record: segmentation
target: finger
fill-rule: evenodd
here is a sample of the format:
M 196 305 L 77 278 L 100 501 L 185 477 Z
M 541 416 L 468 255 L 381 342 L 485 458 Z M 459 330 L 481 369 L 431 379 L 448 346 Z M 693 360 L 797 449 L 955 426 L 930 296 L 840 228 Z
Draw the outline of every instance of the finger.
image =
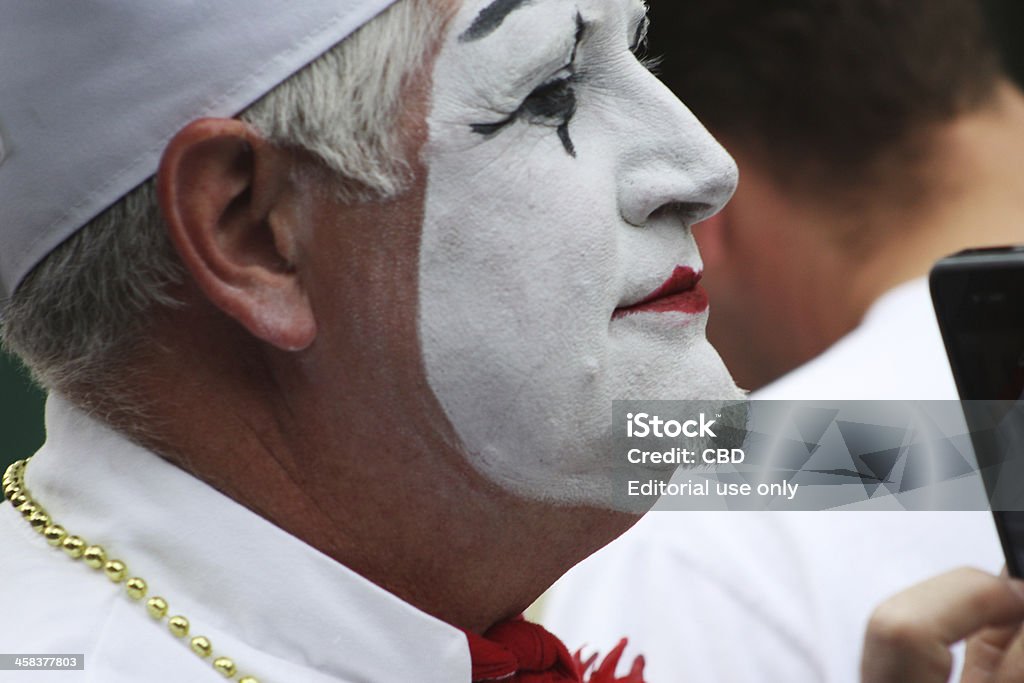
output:
M 1024 679 L 1024 631 L 1018 628 L 1012 643 L 1006 652 L 1001 665 L 995 678 L 996 683 L 1018 683 Z
M 988 626 L 999 626 L 1024 619 L 1024 586 L 972 569 L 959 569 L 916 585 L 883 603 L 874 613 L 869 624 L 862 662 L 862 680 L 873 683 L 946 681 L 952 664 L 949 646 L 967 636 Z
M 968 639 L 964 666 L 960 683 L 985 683 L 998 680 L 1024 680 L 1024 633 L 1019 624 L 1014 623 L 1006 626 L 986 628 Z M 1004 566 L 999 576 L 1003 579 L 1009 579 L 1007 570 Z
M 1024 583 L 996 577 L 976 569 L 961 568 L 933 578 L 909 588 L 884 603 L 875 613 L 880 622 L 875 625 L 885 631 L 896 629 L 901 636 L 905 630 L 911 630 L 915 636 L 920 633 L 939 638 L 945 646 L 951 645 L 986 627 L 1006 625 L 1024 619 Z
M 995 680 L 995 676 L 1002 666 L 1008 650 L 1020 633 L 1020 628 L 1016 623 L 1007 626 L 984 629 L 967 640 L 967 647 L 961 683 L 985 683 Z

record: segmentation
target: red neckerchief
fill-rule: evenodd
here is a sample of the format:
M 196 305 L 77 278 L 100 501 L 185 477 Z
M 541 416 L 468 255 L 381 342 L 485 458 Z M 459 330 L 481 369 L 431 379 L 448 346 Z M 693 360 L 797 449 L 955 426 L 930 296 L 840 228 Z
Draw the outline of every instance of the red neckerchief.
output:
M 592 669 L 597 659 L 597 653 L 583 662 L 578 652 L 573 656 L 558 638 L 539 625 L 528 622 L 521 617 L 496 624 L 482 636 L 466 632 L 472 663 L 472 683 L 644 683 L 643 676 L 644 661 L 641 656 L 635 660 L 630 672 L 624 677 L 615 677 L 615 670 L 626 646 L 626 639 L 622 640 L 597 667 Z

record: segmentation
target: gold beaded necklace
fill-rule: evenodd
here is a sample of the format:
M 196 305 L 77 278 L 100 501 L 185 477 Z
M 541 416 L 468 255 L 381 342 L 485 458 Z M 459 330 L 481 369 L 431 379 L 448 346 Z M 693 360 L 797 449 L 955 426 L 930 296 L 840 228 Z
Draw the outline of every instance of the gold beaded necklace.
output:
M 4 495 L 21 514 L 35 531 L 42 534 L 51 546 L 62 549 L 71 558 L 82 561 L 95 570 L 101 570 L 112 581 L 117 584 L 124 583 L 126 595 L 134 601 L 141 601 L 147 596 L 148 583 L 140 577 L 129 577 L 126 563 L 117 559 L 109 559 L 106 551 L 102 546 L 90 544 L 79 536 L 69 534 L 64 528 L 53 521 L 44 509 L 31 495 L 24 482 L 24 472 L 29 459 L 16 461 L 7 468 L 2 480 Z M 167 601 L 158 595 L 146 599 L 145 606 L 149 616 L 159 621 L 166 619 L 169 608 Z M 190 623 L 186 617 L 178 615 L 167 618 L 167 628 L 172 635 L 180 639 L 189 637 Z M 233 679 L 238 672 L 233 658 L 218 656 L 212 660 L 212 667 L 227 679 Z M 209 659 L 213 654 L 213 647 L 209 639 L 203 636 L 193 636 L 189 642 L 192 651 L 203 659 Z M 259 683 L 255 677 L 243 675 L 236 683 Z

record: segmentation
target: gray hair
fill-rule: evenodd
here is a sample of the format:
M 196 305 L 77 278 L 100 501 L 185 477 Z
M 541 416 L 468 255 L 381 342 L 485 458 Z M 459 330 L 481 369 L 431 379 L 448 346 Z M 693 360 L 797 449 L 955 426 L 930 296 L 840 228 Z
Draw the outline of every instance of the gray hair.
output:
M 159 309 L 181 305 L 168 294 L 168 287 L 184 280 L 184 269 L 166 233 L 156 199 L 155 179 L 151 177 L 87 224 L 34 268 L 10 299 L 4 312 L 2 342 L 26 363 L 39 383 L 80 403 L 90 402 L 80 394 L 96 388 L 109 389 L 118 386 L 119 359 L 145 342 L 148 322 Z M 338 186 L 352 202 L 392 198 L 407 186 L 409 171 L 398 123 L 404 81 L 422 64 L 439 39 L 446 19 L 437 0 L 401 0 L 263 97 L 240 115 L 276 145 L 305 150 L 346 182 Z

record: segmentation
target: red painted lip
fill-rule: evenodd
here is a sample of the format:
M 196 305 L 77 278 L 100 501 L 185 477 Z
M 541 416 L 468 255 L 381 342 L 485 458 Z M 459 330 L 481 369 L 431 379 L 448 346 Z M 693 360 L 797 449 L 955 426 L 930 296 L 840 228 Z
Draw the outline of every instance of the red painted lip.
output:
M 612 317 L 616 319 L 635 313 L 681 312 L 690 314 L 703 313 L 708 307 L 708 297 L 706 291 L 699 284 L 702 274 L 688 267 L 677 266 L 668 280 L 652 293 L 636 304 L 616 309 Z

